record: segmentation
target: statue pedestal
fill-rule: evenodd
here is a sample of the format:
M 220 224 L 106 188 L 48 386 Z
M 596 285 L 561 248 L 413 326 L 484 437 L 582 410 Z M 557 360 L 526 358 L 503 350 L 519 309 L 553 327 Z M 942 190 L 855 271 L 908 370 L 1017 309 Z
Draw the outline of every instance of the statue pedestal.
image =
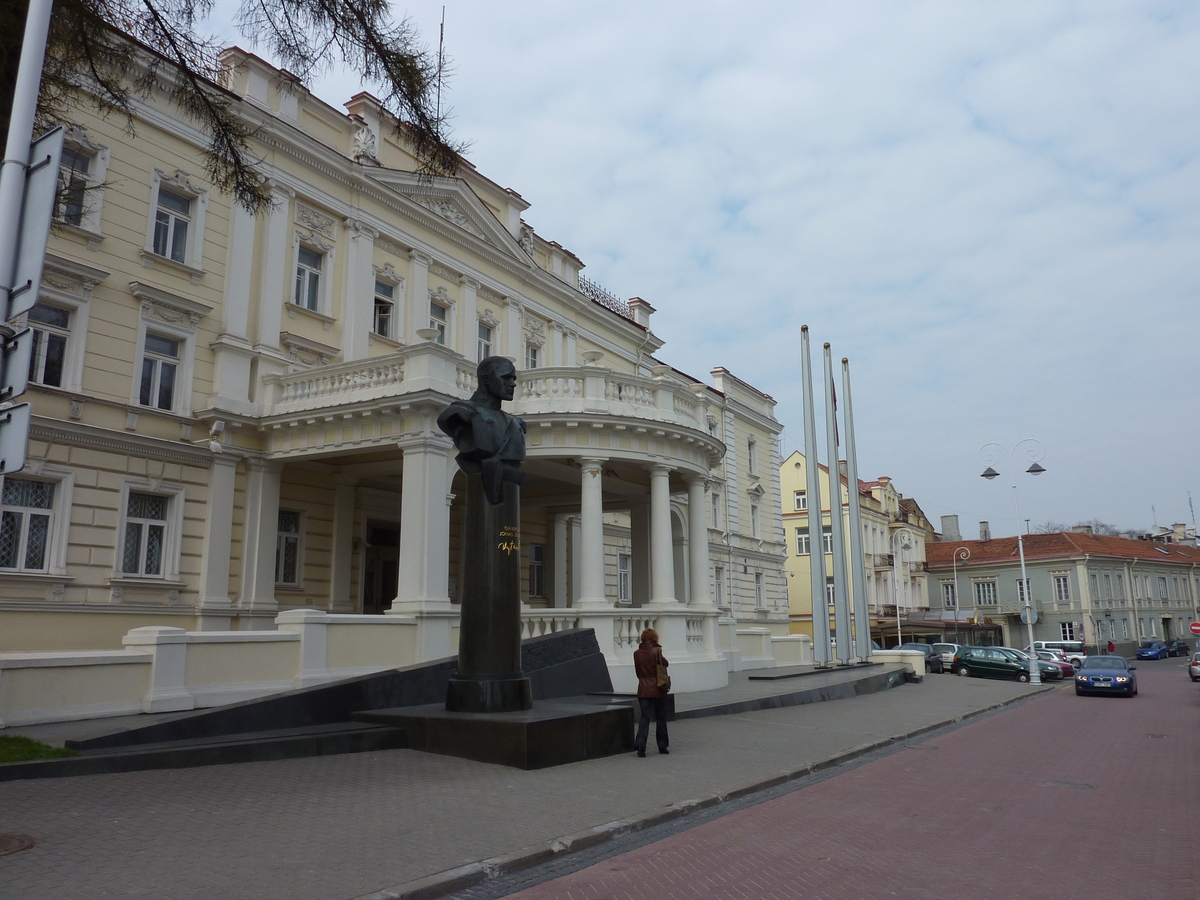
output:
M 445 709 L 452 712 L 512 712 L 532 708 L 531 682 L 521 672 L 520 571 L 521 565 L 519 485 L 504 482 L 502 503 L 494 505 L 487 501 L 481 475 L 465 473 L 467 490 L 463 540 L 464 557 L 460 622 L 458 672 L 449 682 Z

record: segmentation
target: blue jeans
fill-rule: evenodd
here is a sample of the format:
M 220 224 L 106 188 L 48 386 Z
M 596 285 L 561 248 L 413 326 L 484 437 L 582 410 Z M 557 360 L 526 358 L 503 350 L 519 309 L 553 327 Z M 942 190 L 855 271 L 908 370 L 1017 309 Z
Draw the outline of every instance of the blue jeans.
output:
M 656 698 L 639 698 L 639 703 L 641 716 L 635 738 L 635 749 L 644 752 L 647 746 L 650 718 L 652 710 L 656 723 L 656 729 L 655 736 L 658 749 L 662 751 L 668 748 L 669 741 L 666 720 L 666 697 Z

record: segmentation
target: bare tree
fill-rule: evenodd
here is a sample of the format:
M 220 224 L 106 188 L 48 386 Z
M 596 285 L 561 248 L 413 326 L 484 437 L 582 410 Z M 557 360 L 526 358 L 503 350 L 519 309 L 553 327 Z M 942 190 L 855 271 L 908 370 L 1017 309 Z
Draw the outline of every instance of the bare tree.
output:
M 206 164 L 208 178 L 250 211 L 262 210 L 269 202 L 251 145 L 253 131 L 237 116 L 237 100 L 219 87 L 218 41 L 196 31 L 197 23 L 210 13 L 213 0 L 55 0 L 39 100 L 41 122 L 68 121 L 70 109 L 88 102 L 107 114 L 122 114 L 133 129 L 133 101 L 159 90 L 167 94 L 209 137 Z M 380 91 L 382 106 L 392 114 L 428 173 L 454 174 L 463 148 L 447 139 L 445 116 L 434 105 L 442 70 L 432 56 L 419 47 L 417 35 L 407 20 L 393 22 L 387 0 L 242 0 L 238 20 L 240 31 L 253 44 L 265 46 L 301 83 L 334 64 L 347 66 Z M 0 9 L 0 116 L 7 131 L 27 0 L 12 0 Z
M 1033 533 L 1044 534 L 1056 533 L 1066 531 L 1067 527 L 1065 523 L 1048 520 L 1048 521 L 1038 524 L 1033 527 Z
M 1091 528 L 1093 534 L 1105 536 L 1118 536 L 1122 533 L 1119 529 L 1112 525 L 1103 521 L 1097 517 L 1077 523 L 1076 527 L 1087 526 Z

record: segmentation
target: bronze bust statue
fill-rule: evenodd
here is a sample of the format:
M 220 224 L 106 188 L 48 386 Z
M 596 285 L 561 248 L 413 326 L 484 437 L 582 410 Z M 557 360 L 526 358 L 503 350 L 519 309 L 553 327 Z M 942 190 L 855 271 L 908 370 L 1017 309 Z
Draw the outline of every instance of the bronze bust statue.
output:
M 452 438 L 458 451 L 456 461 L 463 472 L 481 475 L 485 493 L 489 502 L 494 505 L 502 503 L 503 483 L 509 482 L 519 485 L 524 481 L 520 466 L 525 457 L 525 421 L 501 410 L 501 401 L 513 399 L 516 382 L 515 365 L 507 357 L 491 356 L 481 361 L 478 366 L 478 388 L 469 399 L 452 403 L 439 416 L 437 422 L 440 429 Z

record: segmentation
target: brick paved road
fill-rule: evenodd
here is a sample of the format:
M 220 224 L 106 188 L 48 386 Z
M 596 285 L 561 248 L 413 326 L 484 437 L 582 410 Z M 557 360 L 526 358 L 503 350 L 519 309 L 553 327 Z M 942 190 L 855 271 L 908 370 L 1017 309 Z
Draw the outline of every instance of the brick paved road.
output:
M 958 728 L 774 800 L 726 816 L 510 896 L 515 900 L 664 900 L 709 898 L 856 900 L 873 897 L 970 900 L 1003 896 L 1023 898 L 1102 897 L 1111 900 L 1198 900 L 1200 890 L 1200 687 L 1189 682 L 1180 660 L 1140 662 L 1138 698 L 1076 697 L 1068 684 L 1048 696 Z

